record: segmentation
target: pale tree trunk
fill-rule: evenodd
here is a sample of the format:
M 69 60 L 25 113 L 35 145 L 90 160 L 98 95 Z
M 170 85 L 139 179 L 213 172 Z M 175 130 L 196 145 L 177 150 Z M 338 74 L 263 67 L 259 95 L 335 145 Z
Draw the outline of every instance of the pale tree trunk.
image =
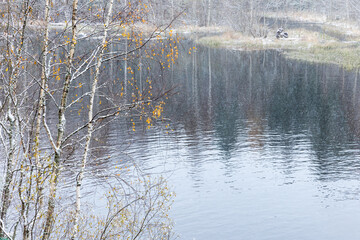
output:
M 124 97 L 126 102 L 127 94 L 127 66 L 128 66 L 127 63 L 128 59 L 127 61 L 128 56 L 127 51 L 128 53 L 128 39 L 126 35 L 125 40 L 125 53 L 124 70 Z M 125 0 L 125 8 L 127 5 L 127 0 Z
M 15 122 L 14 116 L 12 115 L 11 108 L 11 101 L 9 98 L 8 103 L 8 114 L 7 119 L 10 125 L 9 130 L 7 134 L 9 138 L 9 153 L 6 160 L 7 160 L 6 167 L 5 183 L 2 190 L 1 207 L 0 218 L 4 223 L 4 229 L 6 226 L 6 218 L 7 212 L 9 205 L 10 185 L 12 181 L 13 176 L 13 172 L 12 167 L 13 169 L 14 147 L 14 143 L 13 138 Z M 8 0 L 7 3 L 8 22 L 7 23 L 6 31 L 5 31 L 7 38 L 9 38 L 10 32 L 10 14 L 11 12 L 10 1 Z M 9 80 L 10 94 L 12 94 L 12 76 L 9 70 Z M 10 46 L 9 39 L 7 39 L 7 52 L 12 51 L 12 46 Z M 8 63 L 8 70 L 12 69 L 11 63 Z M 0 232 L 0 237 L 3 237 L 3 231 Z M 10 58 L 9 53 L 8 56 Z
M 9 97 L 7 105 L 8 107 L 7 119 L 9 126 L 7 133 L 9 140 L 9 153 L 6 159 L 6 165 L 5 182 L 2 190 L 0 218 L 4 224 L 4 228 L 6 228 L 6 218 L 10 203 L 10 189 L 14 173 L 13 168 L 15 157 L 15 137 L 17 133 L 22 134 L 16 131 L 16 120 L 20 124 L 21 122 L 18 115 L 16 89 L 22 57 L 21 57 L 25 39 L 25 32 L 27 25 L 29 10 L 29 0 L 23 2 L 21 9 L 22 13 L 21 18 L 21 23 L 18 30 L 20 33 L 20 43 L 17 47 L 17 51 L 15 51 L 15 47 L 9 37 L 13 33 L 9 33 L 14 26 L 9 26 L 12 21 L 11 16 L 12 12 L 11 5 L 11 0 L 6 1 L 8 18 L 5 32 L 7 37 L 7 43 L 8 61 L 7 66 L 8 64 Z M 5 229 L 0 231 L 0 237 L 4 237 Z M 15 57 L 13 62 L 10 52 L 14 53 Z
M 127 51 L 128 53 L 128 40 L 126 36 L 125 45 L 125 53 L 124 70 L 124 97 L 126 102 L 127 96 L 127 89 L 128 81 L 127 74 L 128 68 L 127 70 L 128 66 L 127 63 L 128 59 L 127 61 L 128 56 Z
M 208 0 L 208 10 L 207 19 L 207 23 L 206 24 L 208 28 L 210 26 L 211 14 L 211 0 Z
M 13 166 L 14 158 L 15 142 L 14 138 L 15 132 L 15 118 L 10 109 L 9 109 L 7 119 L 9 123 L 9 130 L 8 134 L 9 138 L 9 153 L 7 157 L 7 161 L 5 183 L 3 188 L 2 197 L 2 204 L 1 208 L 0 219 L 4 221 L 5 222 L 6 217 L 8 208 L 10 204 L 10 185 L 12 181 L 13 175 Z
M 250 0 L 250 26 L 252 32 L 253 22 L 253 0 Z
M 49 29 L 48 29 L 50 17 L 50 0 L 45 0 L 45 19 L 44 34 L 43 47 L 41 63 L 42 63 L 41 79 L 40 86 L 39 99 L 36 119 L 34 152 L 35 156 L 35 163 L 37 168 L 38 174 L 36 178 L 36 182 L 37 186 L 36 185 L 37 194 L 41 197 L 43 188 L 39 182 L 39 178 L 41 174 L 40 171 L 41 167 L 39 146 L 40 142 L 40 132 L 42 119 L 44 110 L 45 98 L 45 90 L 47 78 L 46 74 L 47 70 L 47 58 L 48 54 L 49 34 Z
M 105 20 L 105 24 L 104 33 L 101 45 L 102 49 L 99 55 L 96 65 L 95 70 L 95 74 L 92 85 L 91 89 L 89 105 L 88 120 L 88 125 L 86 139 L 83 156 L 82 157 L 80 170 L 77 177 L 76 182 L 76 210 L 74 218 L 74 224 L 71 239 L 77 239 L 77 234 L 79 230 L 79 226 L 78 226 L 81 208 L 81 191 L 82 181 L 84 176 L 84 172 L 86 167 L 89 150 L 93 131 L 93 115 L 94 101 L 97 88 L 98 84 L 99 76 L 103 58 L 104 52 L 106 48 L 107 44 L 106 40 L 108 32 L 109 24 L 112 13 L 113 4 L 114 0 L 110 0 L 107 15 Z
M 41 78 L 40 87 L 39 100 L 36 119 L 35 136 L 35 144 L 34 148 L 36 164 L 38 167 L 40 162 L 39 146 L 39 142 L 41 123 L 43 114 L 45 98 L 45 90 L 47 78 L 46 76 L 46 72 L 47 56 L 48 52 L 49 32 L 48 27 L 49 23 L 50 1 L 51 0 L 46 0 L 45 3 L 45 23 L 43 47 L 42 57 L 41 61 L 42 65 Z
M 9 233 L 6 232 L 4 224 L 2 220 L 0 218 L 0 230 L 1 232 L 0 237 L 5 238 L 9 238 L 7 239 L 12 240 L 12 238 L 11 238 Z
M 72 64 L 73 62 L 77 37 L 76 30 L 77 32 L 77 16 L 78 0 L 73 0 L 72 9 L 72 33 L 69 53 L 67 59 L 67 72 L 65 77 L 65 81 L 63 87 L 61 102 L 59 108 L 58 117 L 57 136 L 55 153 L 53 165 L 50 180 L 50 187 L 48 204 L 47 211 L 43 233 L 42 240 L 46 240 L 49 239 L 52 229 L 54 221 L 56 192 L 59 174 L 60 174 L 60 167 L 61 147 L 62 147 L 65 128 L 66 121 L 65 114 L 70 83 L 72 76 Z
M 47 58 L 48 54 L 49 34 L 50 8 L 50 0 L 46 0 L 44 8 L 45 12 L 45 16 L 44 35 L 43 43 L 41 60 L 42 68 L 41 73 L 40 90 L 39 94 L 37 111 L 35 127 L 34 142 L 34 150 L 36 170 L 36 176 L 35 180 L 36 184 L 36 193 L 38 201 L 35 203 L 41 205 L 37 208 L 40 208 L 41 210 L 42 204 L 43 184 L 41 182 L 42 172 L 42 168 L 43 164 L 41 163 L 39 146 L 40 144 L 40 135 L 41 123 L 44 112 L 45 98 L 45 90 L 47 78 Z M 24 240 L 28 239 L 28 235 L 30 232 L 29 228 L 29 224 L 24 225 L 23 238 Z M 29 210 L 29 203 L 25 203 L 27 204 L 27 213 L 23 215 L 25 216 L 26 218 Z M 33 181 L 32 177 L 30 180 L 30 189 Z M 29 192 L 27 197 L 31 197 L 31 192 Z M 31 168 L 31 176 L 34 168 Z M 19 196 L 21 193 L 19 190 Z M 35 222 L 32 223 L 34 226 Z M 31 189 L 28 190 L 31 191 Z
M 141 48 L 139 51 L 139 76 L 140 74 L 139 79 L 140 91 L 142 94 L 143 90 L 143 88 L 142 77 L 143 79 L 142 74 L 142 59 Z

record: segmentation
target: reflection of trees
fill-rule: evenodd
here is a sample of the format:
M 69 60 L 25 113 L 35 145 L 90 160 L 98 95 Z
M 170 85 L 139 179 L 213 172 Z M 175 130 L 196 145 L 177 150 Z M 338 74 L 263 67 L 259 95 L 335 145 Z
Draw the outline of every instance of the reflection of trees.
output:
M 238 106 L 233 103 L 224 102 L 224 103 L 217 105 L 214 109 L 215 113 L 214 126 L 215 124 L 214 130 L 216 135 L 219 140 L 218 143 L 222 151 L 223 151 L 227 154 L 231 153 L 234 148 L 237 141 L 238 132 L 238 128 L 237 124 L 238 120 Z
M 354 123 L 357 110 L 352 107 L 353 97 L 353 89 L 356 79 L 351 82 L 347 81 L 348 78 L 354 79 L 352 73 L 348 73 L 341 70 L 334 66 L 320 65 L 311 65 L 293 62 L 291 63 L 293 71 L 289 71 L 287 78 L 282 80 L 287 86 L 275 85 L 271 97 L 269 104 L 269 126 L 274 129 L 288 133 L 296 134 L 304 131 L 308 131 L 312 142 L 312 147 L 315 152 L 316 156 L 315 164 L 319 173 L 324 174 L 340 172 L 346 169 L 348 164 L 353 164 L 355 163 L 346 156 L 349 156 L 346 152 L 349 147 L 349 143 L 358 138 L 356 133 L 360 127 Z
M 236 148 L 239 134 L 245 129 L 252 147 L 257 147 L 265 145 L 273 140 L 271 136 L 266 136 L 269 131 L 287 137 L 280 137 L 280 146 L 284 148 L 282 152 L 284 159 L 292 159 L 293 149 L 298 142 L 292 140 L 292 136 L 306 134 L 306 139 L 310 139 L 316 160 L 315 164 L 320 173 L 330 172 L 336 169 L 341 170 L 346 164 L 349 155 L 344 154 L 350 143 L 359 138 L 359 112 L 356 107 L 358 100 L 357 87 L 357 74 L 345 71 L 335 66 L 319 64 L 315 65 L 303 62 L 290 61 L 284 58 L 276 51 L 241 52 L 219 49 L 207 49 L 197 45 L 196 58 L 192 55 L 184 55 L 174 67 L 174 82 L 179 83 L 178 94 L 171 99 L 167 106 L 167 115 L 175 122 L 179 123 L 179 128 L 184 128 L 188 139 L 192 139 L 190 148 L 197 146 L 201 149 L 201 143 L 206 135 L 214 133 L 219 148 L 226 154 L 231 154 Z M 183 46 L 185 50 L 190 49 L 191 44 Z M 329 164 L 334 158 L 336 162 Z

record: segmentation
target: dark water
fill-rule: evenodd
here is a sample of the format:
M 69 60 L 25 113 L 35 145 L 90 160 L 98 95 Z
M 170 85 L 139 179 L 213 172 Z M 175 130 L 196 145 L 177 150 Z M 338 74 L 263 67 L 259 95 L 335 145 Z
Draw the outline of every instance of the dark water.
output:
M 360 159 L 359 90 L 358 75 L 334 66 L 291 61 L 285 59 L 276 51 L 258 52 L 242 52 L 219 49 L 209 49 L 199 46 L 191 55 L 187 54 L 190 45 L 183 44 L 184 52 L 171 71 L 163 76 L 168 86 L 177 85 L 176 94 L 168 99 L 164 114 L 169 120 L 148 131 L 129 132 L 120 127 L 125 122 L 117 122 L 107 125 L 99 135 L 104 145 L 112 145 L 111 149 L 101 152 L 101 148 L 93 152 L 94 156 L 113 159 L 102 166 L 94 164 L 93 168 L 110 168 L 121 160 L 130 158 L 148 173 L 165 175 L 177 196 L 171 212 L 175 225 L 175 230 L 184 240 L 253 239 L 259 240 L 268 239 L 360 239 Z
M 312 64 L 285 60 L 278 52 L 234 52 L 227 50 L 199 48 L 195 54 L 182 56 L 172 73 L 174 83 L 178 84 L 178 94 L 172 97 L 166 107 L 166 116 L 171 119 L 173 132 L 162 128 L 137 137 L 127 152 L 152 172 L 171 171 L 169 181 L 177 195 L 171 214 L 176 224 L 175 230 L 185 239 L 360 239 L 360 189 L 359 100 L 357 74 L 333 66 Z

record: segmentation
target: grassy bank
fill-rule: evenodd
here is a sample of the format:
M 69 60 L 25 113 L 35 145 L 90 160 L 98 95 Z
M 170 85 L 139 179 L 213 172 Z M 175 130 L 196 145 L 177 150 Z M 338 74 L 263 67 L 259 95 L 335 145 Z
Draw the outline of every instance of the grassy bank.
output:
M 308 49 L 299 49 L 289 50 L 285 51 L 285 56 L 289 58 L 294 59 L 319 63 L 326 63 L 335 64 L 343 67 L 347 69 L 347 70 L 351 70 L 360 68 L 360 46 L 358 43 L 354 44 L 346 44 L 332 43 L 330 44 L 326 44 L 318 46 L 313 46 Z
M 267 38 L 255 38 L 236 32 L 229 31 L 213 36 L 204 37 L 197 40 L 198 43 L 208 46 L 215 47 L 228 48 L 246 51 L 258 50 L 277 49 L 283 50 L 285 56 L 292 59 L 321 63 L 327 63 L 336 64 L 350 70 L 360 68 L 360 28 L 356 24 L 338 21 L 332 22 L 323 21 L 315 23 L 317 27 L 315 30 L 302 28 L 286 29 L 290 37 L 287 39 L 276 39 L 275 35 L 276 31 L 275 29 L 270 30 Z M 310 21 L 301 18 L 296 21 Z M 318 19 L 323 20 L 323 18 Z

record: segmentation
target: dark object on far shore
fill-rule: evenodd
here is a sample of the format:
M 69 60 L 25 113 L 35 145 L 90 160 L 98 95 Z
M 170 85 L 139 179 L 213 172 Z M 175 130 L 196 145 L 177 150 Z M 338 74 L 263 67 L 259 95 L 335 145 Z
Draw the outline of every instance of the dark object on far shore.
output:
M 277 39 L 282 38 L 288 38 L 288 33 L 283 31 L 285 30 L 283 28 L 279 28 L 277 31 L 276 36 Z

